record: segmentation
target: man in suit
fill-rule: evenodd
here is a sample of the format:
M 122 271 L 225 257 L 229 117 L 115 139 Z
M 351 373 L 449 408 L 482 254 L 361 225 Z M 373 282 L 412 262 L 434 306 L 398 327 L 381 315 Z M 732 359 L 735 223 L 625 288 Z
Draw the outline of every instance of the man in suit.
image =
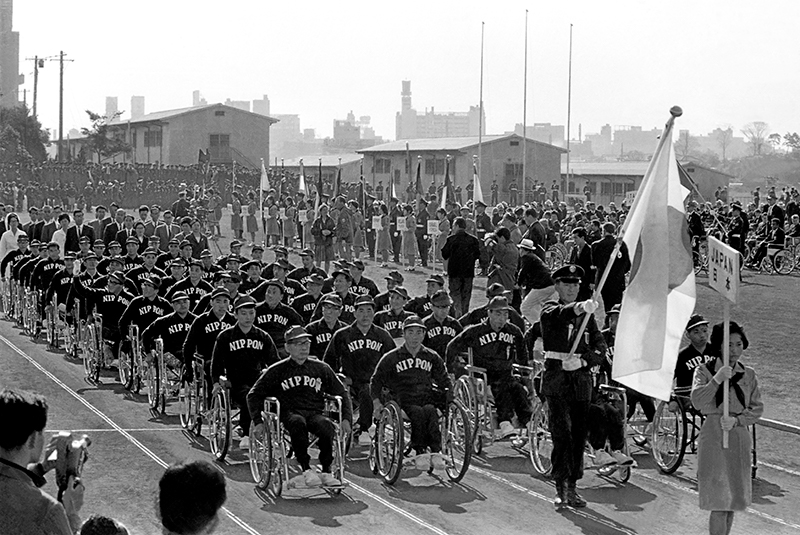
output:
M 154 205 L 150 207 L 150 219 L 145 225 L 145 234 L 149 237 L 155 235 L 155 229 L 160 225 L 162 221 L 160 220 L 161 214 L 160 206 L 154 204 Z
M 124 214 L 123 219 L 123 223 L 120 231 L 117 233 L 116 240 L 121 243 L 127 243 L 127 239 L 130 237 L 135 237 L 135 232 L 133 228 L 134 223 L 134 219 L 133 215 L 128 214 Z
M 35 206 L 31 206 L 28 210 L 29 211 L 30 221 L 21 227 L 25 234 L 30 237 L 32 234 L 32 232 L 39 220 L 39 210 Z
M 568 263 L 580 266 L 585 271 L 581 279 L 577 300 L 584 301 L 591 298 L 595 285 L 595 278 L 591 247 L 586 241 L 587 231 L 582 227 L 576 227 L 572 232 L 572 237 L 575 245 L 573 246 Z
M 122 229 L 125 212 L 117 209 L 115 212 L 114 221 L 109 222 L 106 226 L 103 235 L 103 240 L 106 246 L 113 241 L 117 241 L 116 239 L 118 232 Z
M 100 239 L 104 236 L 105 228 L 112 220 L 108 217 L 106 208 L 102 205 L 98 205 L 95 209 L 95 214 L 96 218 L 88 223 L 92 227 L 96 239 Z
M 93 243 L 95 234 L 93 228 L 84 222 L 84 215 L 83 210 L 77 209 L 73 211 L 74 226 L 70 227 L 67 231 L 65 249 L 68 252 L 76 252 L 80 249 L 79 245 L 81 237 L 85 237 L 89 239 L 88 243 Z
M 622 242 L 617 258 L 613 262 L 610 272 L 600 292 L 603 299 L 606 316 L 614 305 L 621 304 L 622 298 L 626 283 L 625 276 L 631 267 L 627 246 Z M 606 222 L 602 226 L 604 234 L 603 238 L 593 243 L 591 249 L 594 265 L 596 269 L 595 276 L 597 285 L 602 277 L 608 263 L 615 248 L 617 240 L 615 236 L 616 226 L 610 222 Z
M 149 237 L 154 234 L 155 226 L 150 218 L 150 208 L 146 205 L 141 205 L 138 210 L 140 221 L 144 224 L 145 228 L 145 236 Z
M 181 231 L 180 227 L 174 223 L 174 218 L 171 210 L 166 210 L 163 215 L 163 220 L 155 229 L 155 234 L 159 239 L 159 249 L 162 251 L 167 252 L 169 243 L 172 238 L 178 235 Z
M 43 220 L 39 222 L 40 227 L 37 226 L 35 232 L 38 231 L 38 239 L 43 243 L 49 243 L 51 240 L 53 235 L 57 228 L 56 220 L 53 215 L 53 208 L 46 204 L 43 208 Z

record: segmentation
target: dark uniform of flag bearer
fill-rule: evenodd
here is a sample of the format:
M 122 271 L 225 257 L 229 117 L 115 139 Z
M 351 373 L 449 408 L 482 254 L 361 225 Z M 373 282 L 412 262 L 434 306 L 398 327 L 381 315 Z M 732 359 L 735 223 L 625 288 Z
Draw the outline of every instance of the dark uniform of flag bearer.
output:
M 419 316 L 413 315 L 405 319 L 402 326 L 404 339 L 403 345 L 389 352 L 379 361 L 370 383 L 370 389 L 373 400 L 373 418 L 377 420 L 383 407 L 382 402 L 384 390 L 388 391 L 391 398 L 398 403 L 411 422 L 411 432 L 410 443 L 416 454 L 414 461 L 416 469 L 426 471 L 432 467 L 437 470 L 442 470 L 446 467 L 441 451 L 442 438 L 439 425 L 437 408 L 434 404 L 435 398 L 434 386 L 449 396 L 451 383 L 442 358 L 432 350 L 422 345 L 427 329 Z
M 241 409 L 239 425 L 243 437 L 239 447 L 243 449 L 249 448 L 250 413 L 247 409 L 246 397 L 250 389 L 258 379 L 265 368 L 279 360 L 275 345 L 267 333 L 254 325 L 256 317 L 256 301 L 250 296 L 241 296 L 234 304 L 236 325 L 224 330 L 218 335 L 213 352 L 211 369 L 212 381 L 215 385 L 219 380 L 220 376 L 225 375 L 230 383 L 231 400 Z
M 592 387 L 591 367 L 602 364 L 607 350 L 606 343 L 593 317 L 589 318 L 585 331 L 582 335 L 574 355 L 569 354 L 584 318 L 584 314 L 593 314 L 599 305 L 593 300 L 575 302 L 584 272 L 580 266 L 566 265 L 556 271 L 553 276 L 559 299 L 545 302 L 542 309 L 541 326 L 545 363 L 541 389 L 548 405 L 553 446 L 551 457 L 553 478 L 556 483 L 557 495 L 554 502 L 557 508 L 566 505 L 583 508 L 587 503 L 576 493 L 576 482 L 583 476 L 583 457 L 587 436 L 587 415 L 591 401 Z
M 310 358 L 311 337 L 302 326 L 292 326 L 284 335 L 289 357 L 269 367 L 254 385 L 247 396 L 247 407 L 255 425 L 254 432 L 257 436 L 263 436 L 264 428 L 262 413 L 265 398 L 269 396 L 275 397 L 280 401 L 282 423 L 291 437 L 292 449 L 303 472 L 302 478 L 305 486 L 337 486 L 342 484 L 331 472 L 335 427 L 333 421 L 323 414 L 326 395 L 342 396 L 342 431 L 347 436 L 351 430 L 352 410 L 350 399 L 344 387 L 330 366 L 315 358 Z M 322 470 L 318 475 L 310 466 L 310 457 L 308 453 L 309 432 L 318 437 L 319 457 Z
M 527 365 L 528 359 L 521 329 L 509 322 L 509 304 L 507 298 L 499 296 L 492 298 L 488 306 L 488 319 L 478 324 L 467 327 L 448 344 L 446 351 L 446 359 L 448 371 L 459 374 L 458 358 L 469 349 L 473 350 L 473 365 L 487 369 L 487 378 L 494 396 L 501 436 L 506 439 L 517 433 L 511 421 L 516 412 L 519 426 L 524 428 L 532 415 L 531 403 L 523 385 L 512 378 L 512 368 L 514 363 Z

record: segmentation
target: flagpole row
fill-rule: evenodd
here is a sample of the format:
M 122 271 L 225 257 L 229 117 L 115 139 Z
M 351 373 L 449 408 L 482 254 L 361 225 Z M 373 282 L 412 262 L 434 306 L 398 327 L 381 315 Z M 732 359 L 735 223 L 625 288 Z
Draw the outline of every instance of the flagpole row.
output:
M 603 287 L 609 275 L 614 263 L 620 252 L 624 237 L 625 232 L 631 219 L 627 218 L 620 231 L 614 248 L 601 277 L 596 286 L 592 296 L 592 301 L 597 301 Z M 672 138 L 668 134 L 671 132 L 676 118 L 682 115 L 681 107 L 675 106 L 670 109 L 671 116 L 667 122 L 661 137 L 657 148 L 655 154 L 659 154 L 666 140 Z M 591 314 L 584 314 L 581 325 L 574 339 L 569 355 L 571 358 L 577 350 L 581 338 L 588 324 Z M 650 175 L 655 159 L 651 159 L 645 177 Z M 631 208 L 629 214 L 633 212 L 639 198 L 638 194 Z

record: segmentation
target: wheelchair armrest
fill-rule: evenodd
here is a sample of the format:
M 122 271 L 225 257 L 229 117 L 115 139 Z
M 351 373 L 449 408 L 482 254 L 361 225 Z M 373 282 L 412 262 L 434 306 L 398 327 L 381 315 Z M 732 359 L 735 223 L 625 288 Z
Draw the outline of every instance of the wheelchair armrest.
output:
M 484 376 L 487 372 L 487 369 L 482 367 L 478 367 L 473 365 L 465 365 L 465 370 L 470 373 L 477 373 L 484 374 Z
M 231 387 L 231 383 L 227 378 L 225 375 L 221 375 L 218 380 L 219 385 L 223 388 L 228 389 L 232 388 Z
M 626 393 L 626 389 L 606 384 L 599 385 L 599 389 L 601 392 L 614 393 L 622 395 L 622 394 Z
M 521 375 L 532 375 L 534 372 L 534 367 L 530 366 L 526 366 L 517 364 L 512 364 L 512 371 L 519 373 Z

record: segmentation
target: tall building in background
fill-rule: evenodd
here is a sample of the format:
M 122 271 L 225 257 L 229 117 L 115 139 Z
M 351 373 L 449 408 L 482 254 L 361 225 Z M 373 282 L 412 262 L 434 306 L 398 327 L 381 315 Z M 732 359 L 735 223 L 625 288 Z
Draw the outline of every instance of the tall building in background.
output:
M 194 107 L 207 105 L 207 101 L 201 94 L 199 90 L 194 90 L 192 94 L 192 106 Z
M 239 101 L 228 99 L 227 98 L 224 104 L 241 110 L 251 112 L 250 105 L 250 101 Z
M 118 106 L 118 97 L 106 97 L 105 110 L 105 116 L 110 119 L 119 111 Z
M 553 125 L 550 123 L 535 123 L 531 126 L 526 126 L 526 136 L 527 138 L 561 147 L 565 147 L 565 130 L 564 125 Z M 519 135 L 523 135 L 523 125 L 517 122 L 513 132 Z
M 396 115 L 396 139 L 432 138 L 477 136 L 480 128 L 484 135 L 486 130 L 485 111 L 481 127 L 480 106 L 470 106 L 469 110 L 464 112 L 436 112 L 432 106 L 430 110 L 426 108 L 424 114 L 418 113 L 411 105 L 411 81 L 402 81 L 401 102 L 401 109 Z
M 264 94 L 263 99 L 256 99 L 252 101 L 252 112 L 262 115 L 269 116 L 270 112 L 270 102 L 268 96 Z
M 131 96 L 131 111 L 130 115 L 131 119 L 139 119 L 145 115 L 145 96 Z
M 21 100 L 19 87 L 24 82 L 24 77 L 20 72 L 19 41 L 19 33 L 13 31 L 12 25 L 13 19 L 13 0 L 0 0 L 0 106 L 7 107 L 19 106 Z

